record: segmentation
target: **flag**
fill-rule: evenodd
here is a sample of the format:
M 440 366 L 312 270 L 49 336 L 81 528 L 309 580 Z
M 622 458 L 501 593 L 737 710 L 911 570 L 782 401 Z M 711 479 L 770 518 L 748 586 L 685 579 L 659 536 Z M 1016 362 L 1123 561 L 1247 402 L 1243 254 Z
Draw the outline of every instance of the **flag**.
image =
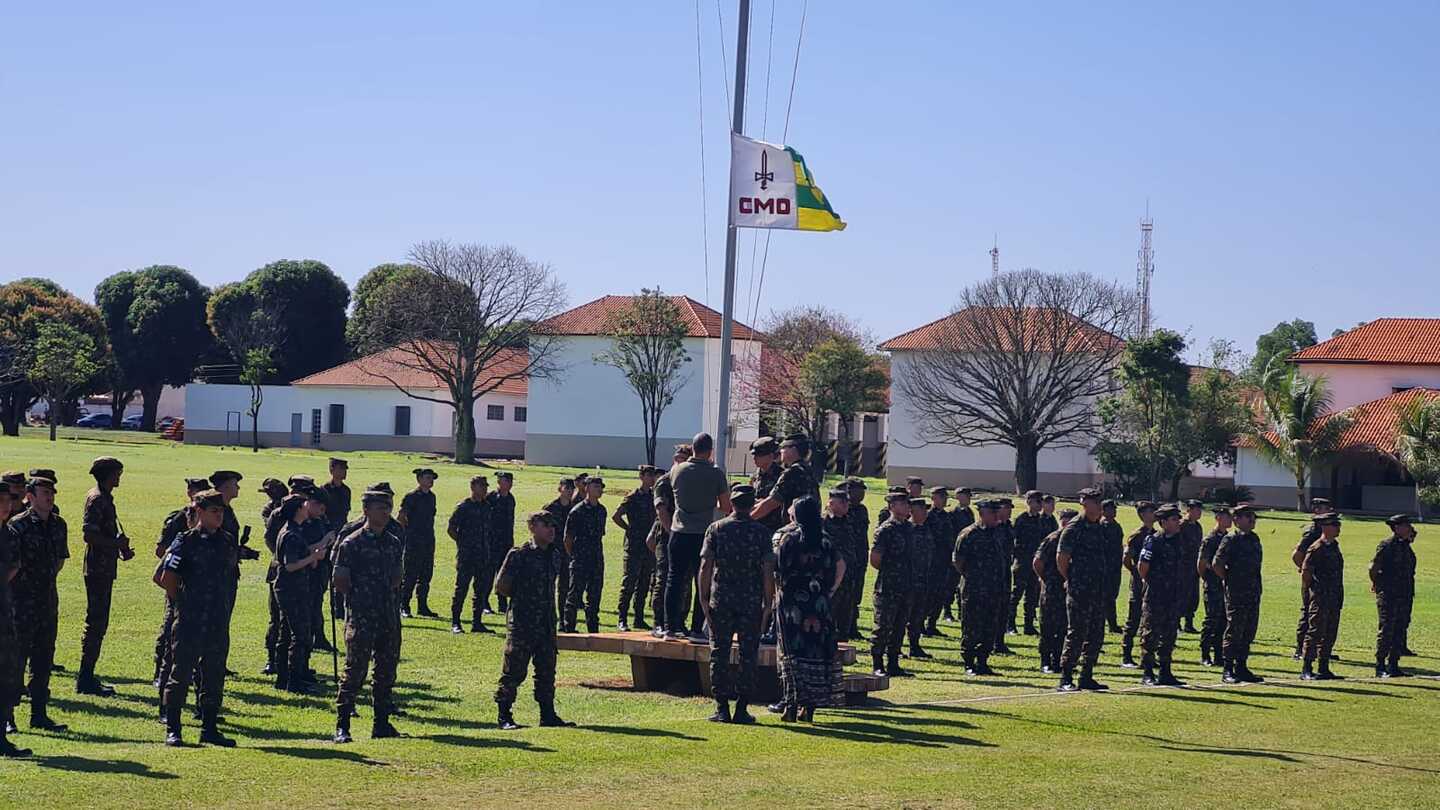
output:
M 735 227 L 828 231 L 845 229 L 846 225 L 831 208 L 826 197 L 816 185 L 801 155 L 792 148 L 763 142 L 732 133 L 732 150 L 729 221 Z

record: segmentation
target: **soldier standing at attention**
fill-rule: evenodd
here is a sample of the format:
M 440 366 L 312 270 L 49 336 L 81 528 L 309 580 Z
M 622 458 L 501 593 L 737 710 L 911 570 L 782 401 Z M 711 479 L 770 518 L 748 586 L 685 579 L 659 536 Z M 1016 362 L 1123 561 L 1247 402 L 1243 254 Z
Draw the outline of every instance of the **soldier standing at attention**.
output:
M 850 591 L 854 581 L 848 574 L 849 567 L 862 565 L 857 538 L 853 536 L 854 527 L 849 518 L 849 490 L 843 486 L 830 489 L 828 503 L 822 519 L 822 534 L 831 540 L 832 544 L 845 562 L 847 573 L 843 578 L 840 586 L 828 600 L 831 606 L 836 639 L 850 638 L 851 627 L 848 623 L 852 619 L 849 608 L 853 601 Z
M 1201 630 L 1200 649 L 1202 666 L 1213 666 L 1224 663 L 1222 652 L 1222 643 L 1225 633 L 1226 618 L 1224 600 L 1224 583 L 1210 566 L 1220 545 L 1233 526 L 1231 510 L 1227 507 L 1219 506 L 1213 510 L 1215 528 L 1202 540 L 1196 565 L 1202 584 L 1205 615 Z
M 1203 516 L 1203 502 L 1195 498 L 1185 501 L 1186 513 L 1181 525 L 1181 555 L 1184 561 L 1184 567 L 1179 584 L 1180 601 L 1177 618 L 1177 624 L 1183 617 L 1185 633 L 1197 633 L 1193 620 L 1199 605 L 1200 578 L 1197 574 L 1192 576 L 1192 571 L 1197 570 L 1196 563 L 1203 540 L 1204 534 L 1200 521 Z
M 58 602 L 57 577 L 68 556 L 68 526 L 54 508 L 56 483 L 49 478 L 30 478 L 25 486 L 29 507 L 5 524 L 18 569 L 11 582 L 15 631 L 18 644 L 18 660 L 15 664 L 17 680 L 23 681 L 27 662 L 30 670 L 29 693 L 31 709 L 30 728 L 48 731 L 64 731 L 67 727 L 50 719 L 47 712 L 58 624 Z
M 1133 644 L 1139 629 L 1143 602 L 1144 583 L 1138 572 L 1137 565 L 1145 542 L 1154 531 L 1156 504 L 1149 501 L 1139 501 L 1136 505 L 1137 515 L 1141 521 L 1141 526 L 1131 533 L 1126 540 L 1122 560 L 1123 567 L 1130 572 L 1130 580 L 1127 619 L 1123 629 L 1121 667 L 1126 668 L 1138 668 L 1133 656 Z
M 690 605 L 690 587 L 698 574 L 700 552 L 704 533 L 714 519 L 717 505 L 725 514 L 731 511 L 727 475 L 713 463 L 714 438 L 708 433 L 696 434 L 692 445 L 693 457 L 672 467 L 667 476 L 675 501 L 669 545 L 665 613 L 667 639 L 682 639 L 688 637 L 685 624 Z M 761 508 L 775 499 L 774 494 L 755 509 L 756 520 L 764 518 Z M 705 640 L 703 629 L 694 627 L 695 640 Z M 698 588 L 694 591 L 698 602 Z
M 907 476 L 906 481 L 905 490 L 909 499 L 917 498 L 922 496 L 924 483 L 923 478 L 916 476 Z M 888 507 L 882 507 L 877 516 L 877 520 L 880 525 L 890 518 L 890 511 Z
M 1324 498 L 1311 498 L 1312 521 L 1302 532 L 1300 539 L 1292 552 L 1291 559 L 1298 573 L 1301 569 L 1305 557 L 1311 546 L 1320 536 L 1321 532 L 1317 521 L 1318 517 L 1331 511 L 1331 502 Z M 1294 660 L 1300 660 L 1307 631 L 1307 624 L 1309 612 L 1308 591 L 1301 585 L 1302 603 L 1296 633 L 1296 643 L 1293 655 Z
M 1016 613 L 1023 599 L 1024 607 L 1024 635 L 1038 635 L 1035 620 L 1040 584 L 1033 570 L 1033 558 L 1040 544 L 1048 533 L 1042 510 L 1044 494 L 1037 490 L 1031 490 L 1025 494 L 1027 511 L 1016 518 L 1013 525 L 1014 543 L 1011 552 L 1010 576 L 1013 584 L 1009 597 L 1009 605 L 1005 617 L 1008 633 L 1016 633 Z
M 906 621 L 906 629 L 909 642 L 908 657 L 918 660 L 934 657 L 920 647 L 920 639 L 923 632 L 927 614 L 930 583 L 939 572 L 931 570 L 934 554 L 935 541 L 928 524 L 930 502 L 922 497 L 910 499 L 912 528 L 911 565 L 912 575 L 908 600 L 908 617 Z
M 282 623 L 278 602 L 274 594 L 273 585 L 277 575 L 278 567 L 274 557 L 276 540 L 283 523 L 278 517 L 273 517 L 281 502 L 289 491 L 285 483 L 275 478 L 266 478 L 257 491 L 267 497 L 267 501 L 260 510 L 264 544 L 271 555 L 266 572 L 266 586 L 269 617 L 265 637 L 267 662 L 260 672 L 264 675 L 274 675 L 279 668 L 277 662 L 282 653 L 277 649 Z M 208 481 L 201 479 L 199 489 L 189 489 L 186 494 L 192 498 L 195 493 L 209 487 Z M 167 542 L 164 548 L 157 548 L 157 556 L 162 556 L 168 547 Z M 187 505 L 186 510 L 193 512 L 193 507 Z M 163 688 L 163 680 L 159 685 Z
M 320 489 L 324 496 L 327 506 L 326 517 L 332 528 L 337 531 L 349 521 L 349 514 L 352 507 L 352 492 L 345 482 L 348 476 L 348 463 L 344 458 L 332 457 L 328 463 L 329 480 Z
M 287 495 L 275 513 L 284 521 L 276 541 L 277 575 L 273 590 L 280 606 L 285 631 L 282 635 L 288 640 L 283 657 L 278 657 L 277 689 L 303 694 L 311 694 L 309 661 L 314 635 L 311 590 L 315 585 L 311 570 L 327 557 L 328 545 L 323 538 L 314 543 L 303 526 L 315 516 L 314 510 L 321 509 L 318 489 L 306 488 L 306 494 Z
M 83 534 L 86 545 L 84 572 L 87 606 L 81 642 L 81 661 L 76 683 L 76 693 L 107 697 L 115 694 L 114 688 L 101 682 L 94 674 L 109 623 L 112 593 L 119 560 L 131 560 L 134 556 L 129 540 L 120 529 L 112 492 L 119 486 L 124 465 L 112 456 L 94 459 L 89 473 L 97 484 L 86 496 L 83 514 Z
M 913 574 L 911 567 L 913 556 L 913 527 L 910 521 L 910 497 L 904 487 L 893 487 L 885 494 L 887 519 L 876 528 L 868 562 L 877 571 L 873 595 L 874 623 L 871 648 L 874 674 L 901 677 L 909 675 L 899 667 L 899 652 L 908 614 L 908 602 Z
M 8 735 L 17 729 L 13 729 L 13 709 L 20 701 L 23 684 L 19 669 L 19 645 L 14 623 L 13 602 L 10 584 L 18 569 L 16 554 L 5 527 L 11 513 L 12 506 L 19 506 L 19 500 L 13 500 L 8 486 L 0 486 L 0 757 L 10 758 L 27 757 L 33 752 L 16 746 L 8 740 Z
M 558 655 L 556 640 L 556 608 L 554 600 L 555 558 L 548 548 L 555 540 L 556 523 L 547 511 L 537 511 L 527 516 L 527 528 L 532 538 L 525 545 L 509 550 L 496 576 L 495 591 L 509 600 L 506 618 L 507 635 L 501 674 L 495 696 L 498 712 L 498 727 L 504 731 L 522 728 L 513 718 L 512 709 L 519 685 L 523 682 L 532 663 L 534 670 L 534 694 L 541 713 L 539 725 L 543 727 L 564 727 L 576 725 L 559 717 L 554 708 L 555 678 Z
M 334 581 L 336 589 L 346 599 L 345 641 L 346 655 L 337 695 L 337 723 L 334 739 L 336 743 L 351 743 L 350 722 L 357 696 L 374 661 L 372 692 L 374 707 L 371 736 L 376 739 L 398 737 L 399 733 L 388 720 L 393 708 L 391 697 L 399 660 L 401 627 L 397 595 L 402 583 L 402 569 L 397 546 L 389 530 L 392 502 L 390 492 L 372 488 L 362 494 L 363 525 L 349 534 L 340 542 L 335 555 Z
M 1006 580 L 1005 573 L 1008 569 L 1009 550 L 1005 547 L 1000 517 L 1003 512 L 1001 498 L 979 501 L 979 520 L 962 531 L 956 542 L 953 554 L 953 565 L 961 575 L 961 597 L 962 653 L 967 675 L 980 676 L 996 674 L 988 665 L 989 656 L 994 652 L 995 628 L 1007 604 Z
M 158 541 L 155 547 L 155 558 L 162 561 L 170 546 L 180 534 L 196 527 L 197 511 L 193 504 L 194 495 L 210 487 L 206 478 L 185 478 L 187 503 L 183 508 L 173 511 L 164 519 Z M 162 625 L 156 640 L 154 659 L 154 674 L 152 685 L 159 691 L 160 717 L 163 721 L 163 693 L 168 680 L 174 616 L 174 604 L 167 594 L 162 619 Z M 269 663 L 263 674 L 272 674 Z
M 496 472 L 497 490 L 489 495 L 487 499 L 490 507 L 491 526 L 490 531 L 490 549 L 488 557 L 490 564 L 485 582 L 485 596 L 484 603 L 488 604 L 489 590 L 492 586 L 498 567 L 514 544 L 514 528 L 516 512 L 516 502 L 512 490 L 514 482 L 513 473 L 506 471 Z M 507 597 L 497 594 L 497 609 L 503 614 L 507 608 Z
M 1192 568 L 1186 562 L 1181 533 L 1181 512 L 1177 505 L 1167 504 L 1156 510 L 1161 529 L 1147 539 L 1140 555 L 1137 570 L 1145 584 L 1142 606 L 1140 638 L 1143 655 L 1142 683 L 1148 685 L 1184 686 L 1171 672 L 1171 661 L 1178 628 L 1178 616 L 1184 594 L 1180 584 Z M 1160 670 L 1158 678 L 1155 673 L 1157 662 Z
M 1102 502 L 1102 523 L 1107 533 L 1106 588 L 1106 619 L 1110 632 L 1115 633 L 1122 632 L 1117 620 L 1117 602 L 1124 569 L 1123 561 L 1126 543 L 1123 527 L 1119 523 L 1117 518 L 1118 504 L 1112 499 L 1107 499 Z
M 764 436 L 757 439 L 750 444 L 750 451 L 755 468 L 750 483 L 754 490 L 756 502 L 763 502 L 771 496 L 781 476 L 782 468 L 776 461 L 780 445 L 774 437 Z M 757 520 L 774 535 L 788 520 L 786 508 L 768 510 L 763 520 Z
M 647 464 L 639 466 L 640 486 L 626 495 L 613 515 L 613 521 L 623 531 L 623 574 L 618 611 L 618 631 L 627 632 L 630 628 L 627 620 L 632 604 L 636 630 L 648 630 L 652 628 L 645 621 L 645 602 L 650 590 L 651 580 L 655 574 L 655 557 L 647 542 L 650 530 L 655 522 L 654 485 L 658 470 L 652 465 Z
M 556 538 L 563 538 L 567 517 L 574 504 L 578 483 L 582 486 L 588 475 L 582 472 L 574 478 L 561 478 L 557 485 L 557 497 L 544 506 L 544 510 L 553 517 L 556 527 Z M 568 593 L 568 577 L 569 559 L 564 550 L 562 542 L 552 542 L 548 547 L 551 554 L 555 556 L 556 584 L 555 604 L 562 606 Z M 484 612 L 488 612 L 488 597 L 484 602 Z M 488 596 L 486 588 L 482 583 L 479 589 Z
M 1104 635 L 1104 599 L 1105 531 L 1101 523 L 1101 492 L 1093 488 L 1085 488 L 1079 492 L 1083 514 L 1062 530 L 1057 547 L 1057 567 L 1066 583 L 1067 630 L 1061 657 L 1061 680 L 1057 690 L 1068 692 L 1083 690 L 1103 690 L 1107 687 L 1093 679 L 1093 668 L 1100 654 Z M 1082 667 L 1079 682 L 1073 681 L 1073 672 L 1077 662 Z
M 1331 512 L 1316 516 L 1315 523 L 1320 527 L 1321 535 L 1310 547 L 1301 565 L 1302 586 L 1308 591 L 1309 603 L 1301 680 L 1328 680 L 1341 678 L 1330 670 L 1329 663 L 1338 632 L 1340 617 L 1344 599 L 1343 558 L 1338 541 L 1341 529 L 1341 520 L 1338 514 Z M 1317 657 L 1319 661 L 1318 673 L 1312 669 Z
M 1242 504 L 1233 510 L 1234 531 L 1222 538 L 1210 562 L 1210 572 L 1224 583 L 1224 602 L 1225 616 L 1223 652 L 1225 670 L 1222 679 L 1225 683 L 1259 683 L 1264 679 L 1248 670 L 1248 655 L 1257 631 L 1262 585 L 1263 546 L 1254 532 L 1256 513 L 1250 506 Z
M 336 542 L 339 538 L 339 530 L 348 523 L 352 504 L 352 492 L 345 482 L 348 477 L 348 463 L 344 458 L 332 457 L 328 463 L 329 481 L 319 488 L 326 504 L 325 519 L 330 530 L 336 533 Z M 322 601 L 326 592 L 330 594 L 331 612 L 335 618 L 343 618 L 343 606 L 331 586 L 333 567 L 328 557 L 312 569 L 316 588 L 313 597 L 317 606 L 313 620 L 316 633 L 315 649 L 329 652 L 334 648 L 324 637 L 324 618 Z
M 1011 589 L 1011 567 L 1009 563 L 1012 557 L 1015 540 L 1014 525 L 1012 520 L 1013 508 L 1013 499 L 1006 497 L 997 498 L 999 505 L 999 537 L 1006 562 L 1004 568 L 1002 602 L 1006 599 Z M 989 614 L 995 619 L 995 637 L 993 652 L 1009 656 L 1012 652 L 1005 640 L 1006 633 L 1012 623 L 1006 618 L 1006 611 L 1003 606 Z
M 438 474 L 431 468 L 417 468 L 413 470 L 418 486 L 402 498 L 397 520 L 404 529 L 405 544 L 403 589 L 400 615 L 407 618 L 411 616 L 410 607 L 411 597 L 418 592 L 417 616 L 437 617 L 428 604 L 429 587 L 433 574 L 435 545 L 434 524 L 437 509 L 435 496 L 432 489 Z
M 927 587 L 923 602 L 923 635 L 931 637 L 942 637 L 937 622 L 944 605 L 945 586 L 953 567 L 952 558 L 956 535 L 952 513 L 948 510 L 949 488 L 937 485 L 929 490 L 931 501 L 926 523 L 932 540 L 931 558 L 927 563 Z
M 862 601 L 869 557 L 870 519 L 868 509 L 864 502 L 867 487 L 863 479 L 853 476 L 846 479 L 845 484 L 849 500 L 847 514 L 854 545 L 854 564 L 847 563 L 846 576 L 849 581 L 849 602 L 840 607 L 847 615 L 845 626 L 849 632 L 839 637 L 843 639 L 858 640 L 863 638 L 858 624 L 860 607 Z
M 1379 621 L 1376 651 L 1376 676 L 1386 678 L 1407 676 L 1399 666 L 1399 659 L 1403 652 L 1402 640 L 1406 637 L 1413 605 L 1415 572 L 1417 561 L 1413 546 L 1416 533 L 1409 515 L 1399 514 L 1388 518 L 1386 522 L 1392 531 L 1391 537 L 1379 544 L 1369 567 L 1371 590 L 1375 594 Z
M 957 539 L 960 532 L 975 522 L 975 516 L 971 506 L 973 491 L 968 487 L 961 487 L 954 490 L 956 505 L 951 512 L 951 528 Z M 947 566 L 947 578 L 943 587 L 942 601 L 944 618 L 949 621 L 956 621 L 957 617 L 952 610 L 952 602 L 959 609 L 959 595 L 960 575 L 953 565 Z
M 489 537 L 490 525 L 489 504 L 487 499 L 488 479 L 481 474 L 470 478 L 470 496 L 456 505 L 447 523 L 447 534 L 456 544 L 456 581 L 450 608 L 451 632 L 458 635 L 464 632 L 460 620 L 461 614 L 467 594 L 472 596 L 472 633 L 491 633 L 483 624 L 483 603 L 480 596 L 482 579 L 490 566 L 488 559 L 490 547 Z
M 235 542 L 224 528 L 226 500 L 220 491 L 209 489 L 195 495 L 196 527 L 183 532 L 171 545 L 157 573 L 156 582 L 175 605 L 170 672 L 164 694 L 166 746 L 182 746 L 181 714 L 193 675 L 199 670 L 198 689 L 202 720 L 201 742 L 230 748 L 236 744 L 219 732 L 217 725 L 224 684 L 229 645 L 230 595 L 236 565 Z
M 751 724 L 756 720 L 747 710 L 756 682 L 762 621 L 775 597 L 775 558 L 769 529 L 749 516 L 756 499 L 754 486 L 735 484 L 730 487 L 731 514 L 713 523 L 706 531 L 702 546 L 699 591 L 710 628 L 710 678 L 716 709 L 709 721 Z M 732 645 L 739 648 L 738 676 L 732 678 L 731 661 Z M 732 699 L 736 703 L 733 716 L 729 705 Z
M 583 605 L 588 633 L 598 633 L 600 604 L 604 579 L 604 558 L 603 539 L 606 529 L 607 510 L 600 502 L 605 486 L 601 476 L 592 476 L 587 480 L 585 500 L 573 507 L 567 521 L 564 541 L 570 560 L 570 590 L 567 596 L 562 632 L 575 633 L 577 614 Z
M 1032 562 L 1032 568 L 1041 585 L 1039 654 L 1041 658 L 1041 673 L 1057 675 L 1060 671 L 1060 655 L 1064 639 L 1066 624 L 1064 580 L 1059 573 L 1056 561 L 1060 529 L 1069 524 L 1079 513 L 1073 509 L 1066 509 L 1061 512 L 1058 522 L 1058 528 L 1047 535 L 1037 550 Z

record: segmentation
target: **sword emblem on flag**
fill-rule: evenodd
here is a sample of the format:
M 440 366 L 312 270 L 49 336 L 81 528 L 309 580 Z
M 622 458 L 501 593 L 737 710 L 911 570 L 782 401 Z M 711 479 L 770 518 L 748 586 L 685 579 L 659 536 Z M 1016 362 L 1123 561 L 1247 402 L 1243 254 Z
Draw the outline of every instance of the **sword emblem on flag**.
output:
M 759 181 L 761 190 L 767 190 L 769 182 L 773 182 L 774 178 L 774 172 L 768 170 L 768 152 L 762 149 L 760 170 L 754 173 L 754 180 Z

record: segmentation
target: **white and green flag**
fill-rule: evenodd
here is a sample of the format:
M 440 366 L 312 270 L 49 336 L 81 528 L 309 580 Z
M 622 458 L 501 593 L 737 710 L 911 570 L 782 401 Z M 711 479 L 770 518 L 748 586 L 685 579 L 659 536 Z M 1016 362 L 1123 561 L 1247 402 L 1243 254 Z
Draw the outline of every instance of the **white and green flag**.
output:
M 842 230 L 847 226 L 833 210 L 810 174 L 801 155 L 791 148 L 759 141 L 732 133 L 732 151 L 729 222 L 736 227 L 823 231 Z

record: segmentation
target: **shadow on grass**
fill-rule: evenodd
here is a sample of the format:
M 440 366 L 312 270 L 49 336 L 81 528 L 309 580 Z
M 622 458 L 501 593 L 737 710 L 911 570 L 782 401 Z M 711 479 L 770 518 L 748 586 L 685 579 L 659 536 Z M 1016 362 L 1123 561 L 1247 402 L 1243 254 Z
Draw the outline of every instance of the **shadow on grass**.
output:
M 1170 745 L 1163 744 L 1156 746 L 1164 750 L 1192 753 L 1207 754 L 1240 757 L 1268 759 L 1291 763 L 1301 763 L 1301 760 L 1282 752 L 1240 748 L 1219 748 L 1204 746 Z
M 518 739 L 503 739 L 491 737 L 476 737 L 447 734 L 437 735 L 404 735 L 414 739 L 419 739 L 452 746 L 476 748 L 506 748 L 523 750 L 528 752 L 543 753 L 555 753 L 554 749 L 535 745 Z
M 267 753 L 310 760 L 329 760 L 344 761 L 367 766 L 383 766 L 389 764 L 378 760 L 375 760 L 353 751 L 326 747 L 272 746 L 259 746 L 253 749 Z
M 1221 705 L 1230 705 L 1250 707 L 1274 711 L 1276 707 L 1262 704 L 1221 697 L 1216 695 L 1178 689 L 1156 689 L 1119 693 L 1122 697 L 1131 698 L 1153 698 Z
M 71 772 L 115 774 L 154 779 L 178 779 L 176 774 L 154 770 L 142 763 L 125 760 L 92 759 L 75 756 L 37 756 L 32 761 L 41 767 Z
M 632 727 L 626 726 L 582 724 L 577 727 L 581 730 L 630 736 L 664 738 L 704 742 L 708 739 L 668 730 L 650 727 Z
M 121 717 L 143 719 L 154 719 L 157 715 L 157 711 L 151 701 L 152 708 L 148 711 L 113 702 L 85 702 L 68 699 L 51 697 L 49 705 L 69 713 L 80 715 L 95 715 L 111 717 Z
M 823 711 L 817 715 L 818 722 L 814 724 L 790 723 L 765 727 L 793 733 L 846 740 L 854 742 L 899 744 L 925 748 L 942 748 L 956 746 L 995 747 L 995 744 L 965 736 L 924 731 L 897 725 L 890 725 L 874 722 L 860 722 L 848 719 L 827 722 Z M 970 729 L 970 724 L 957 724 Z

